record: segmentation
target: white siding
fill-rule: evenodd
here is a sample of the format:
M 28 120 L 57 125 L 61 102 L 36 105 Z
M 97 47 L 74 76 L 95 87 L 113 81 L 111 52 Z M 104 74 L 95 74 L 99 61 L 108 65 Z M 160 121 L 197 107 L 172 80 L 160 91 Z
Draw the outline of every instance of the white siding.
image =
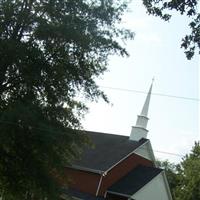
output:
M 167 187 L 165 183 L 165 181 L 162 173 L 159 174 L 159 175 L 155 177 L 152 181 L 147 184 L 141 189 L 132 196 L 131 198 L 137 200 L 171 200 L 171 196 L 168 192 Z
M 153 158 L 152 153 L 154 153 L 149 151 L 151 151 L 149 147 L 149 143 L 150 142 L 146 143 L 138 148 L 136 149 L 134 153 L 135 153 L 149 160 L 154 161 Z

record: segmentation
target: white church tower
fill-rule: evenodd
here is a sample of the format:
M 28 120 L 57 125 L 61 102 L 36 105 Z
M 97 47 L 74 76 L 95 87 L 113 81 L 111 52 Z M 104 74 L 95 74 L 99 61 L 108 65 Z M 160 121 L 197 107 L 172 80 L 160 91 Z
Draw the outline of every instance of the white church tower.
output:
M 153 83 L 153 80 L 148 93 L 142 110 L 140 116 L 139 114 L 136 122 L 136 125 L 132 127 L 131 133 L 130 136 L 130 140 L 133 140 L 138 141 L 143 138 L 146 138 L 147 136 L 148 130 L 146 129 L 147 127 L 148 120 L 149 118 L 147 117 L 148 113 L 150 100 L 151 96 L 152 87 Z

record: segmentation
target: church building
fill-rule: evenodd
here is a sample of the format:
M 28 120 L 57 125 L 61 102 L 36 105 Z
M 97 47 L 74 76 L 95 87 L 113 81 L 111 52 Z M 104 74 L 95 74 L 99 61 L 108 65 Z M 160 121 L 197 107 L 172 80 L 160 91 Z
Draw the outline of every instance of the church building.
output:
M 168 182 L 164 171 L 156 166 L 154 154 L 150 141 L 147 137 L 148 132 L 147 128 L 148 118 L 148 112 L 152 88 L 152 83 L 150 88 L 140 115 L 139 114 L 135 126 L 133 126 L 129 137 L 121 135 L 110 134 L 95 132 L 85 131 L 88 136 L 94 145 L 94 148 L 88 147 L 86 148 L 83 153 L 80 160 L 75 161 L 72 166 L 66 168 L 66 174 L 70 179 L 70 183 L 68 188 L 64 188 L 62 198 L 66 199 L 67 195 L 71 196 L 76 200 L 172 200 Z

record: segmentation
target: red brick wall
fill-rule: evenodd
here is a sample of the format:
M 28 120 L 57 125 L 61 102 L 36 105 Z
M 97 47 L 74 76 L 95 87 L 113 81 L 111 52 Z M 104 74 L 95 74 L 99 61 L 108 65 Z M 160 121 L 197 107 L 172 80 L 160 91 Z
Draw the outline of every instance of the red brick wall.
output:
M 103 196 L 107 189 L 114 183 L 124 176 L 133 169 L 137 166 L 141 164 L 141 165 L 148 166 L 153 166 L 153 163 L 150 161 L 138 155 L 134 154 L 132 154 L 109 171 L 107 175 L 102 179 L 102 181 L 99 193 L 102 197 Z
M 152 162 L 138 155 L 134 154 L 132 154 L 109 171 L 106 176 L 103 177 L 98 195 L 99 195 L 103 196 L 108 188 L 125 175 L 139 165 L 149 166 L 153 166 Z M 97 174 L 90 172 L 75 169 L 67 168 L 66 169 L 66 177 L 70 178 L 71 180 L 69 186 L 78 190 L 82 192 L 85 192 L 90 194 L 95 195 L 98 187 L 101 176 L 100 174 Z
M 97 174 L 89 172 L 79 170 L 68 168 L 66 168 L 66 177 L 69 177 L 71 180 L 69 186 L 70 184 L 70 187 L 74 188 L 82 192 L 84 192 L 95 195 L 97 190 L 100 178 L 101 177 L 100 174 Z

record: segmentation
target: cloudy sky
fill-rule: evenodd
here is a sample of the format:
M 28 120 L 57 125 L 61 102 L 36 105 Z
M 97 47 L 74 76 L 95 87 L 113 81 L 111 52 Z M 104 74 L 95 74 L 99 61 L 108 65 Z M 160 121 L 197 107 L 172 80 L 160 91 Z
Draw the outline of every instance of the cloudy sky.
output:
M 199 130 L 199 81 L 199 57 L 196 55 L 190 62 L 186 59 L 182 49 L 180 49 L 181 38 L 189 31 L 187 26 L 188 22 L 186 17 L 175 15 L 169 23 L 147 15 L 139 0 L 135 0 L 129 5 L 130 11 L 123 17 L 123 25 L 135 32 L 135 39 L 126 43 L 127 49 L 130 55 L 128 58 L 124 58 L 116 56 L 110 57 L 108 71 L 97 81 L 109 98 L 111 103 L 107 104 L 101 100 L 96 103 L 88 103 L 90 111 L 82 122 L 85 129 L 95 131 L 124 135 L 130 135 L 131 130 L 131 126 L 135 125 L 137 115 L 140 113 L 147 94 L 136 92 L 139 91 L 148 92 L 153 76 L 155 78 L 150 105 L 149 114 L 150 119 L 147 127 L 149 131 L 148 137 L 151 141 L 156 157 L 163 159 L 168 159 L 175 162 L 180 161 L 181 157 L 169 154 L 164 152 L 173 153 L 183 155 L 189 151 L 193 145 L 195 140 L 200 139 Z M 173 96 L 194 98 L 194 100 L 163 96 L 158 94 Z

